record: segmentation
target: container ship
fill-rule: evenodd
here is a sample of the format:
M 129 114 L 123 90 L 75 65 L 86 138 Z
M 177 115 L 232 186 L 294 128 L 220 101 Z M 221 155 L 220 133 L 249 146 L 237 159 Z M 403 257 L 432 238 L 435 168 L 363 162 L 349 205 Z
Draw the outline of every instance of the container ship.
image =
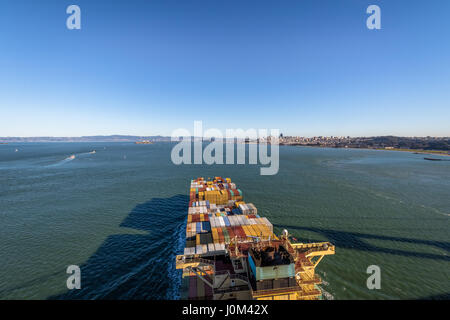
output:
M 322 299 L 321 280 L 315 273 L 315 268 L 325 255 L 335 254 L 335 246 L 328 242 L 312 243 L 293 243 L 286 229 L 279 237 L 273 233 L 273 226 L 267 218 L 261 217 L 255 205 L 243 201 L 242 191 L 228 178 L 216 177 L 212 179 L 197 178 L 191 181 L 189 209 L 188 210 L 184 254 L 176 256 L 176 269 L 182 269 L 181 299 L 198 300 L 313 300 Z

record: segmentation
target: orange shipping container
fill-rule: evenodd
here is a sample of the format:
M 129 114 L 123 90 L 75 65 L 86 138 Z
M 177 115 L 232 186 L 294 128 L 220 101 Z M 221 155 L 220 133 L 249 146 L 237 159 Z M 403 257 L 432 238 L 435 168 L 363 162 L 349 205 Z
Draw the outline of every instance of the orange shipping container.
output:
M 221 228 L 218 228 L 217 231 L 218 231 L 219 239 L 219 243 L 224 243 L 225 241 L 223 233 Z

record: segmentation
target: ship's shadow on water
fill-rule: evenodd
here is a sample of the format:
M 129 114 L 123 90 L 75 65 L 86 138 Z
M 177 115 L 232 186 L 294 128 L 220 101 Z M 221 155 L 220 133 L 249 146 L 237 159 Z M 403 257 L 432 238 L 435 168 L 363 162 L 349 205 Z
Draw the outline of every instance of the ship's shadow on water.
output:
M 448 254 L 442 255 L 420 252 L 414 252 L 397 249 L 388 248 L 380 246 L 373 245 L 363 240 L 372 239 L 404 243 L 409 243 L 433 247 L 445 250 L 447 253 L 450 252 L 450 243 L 443 241 L 433 241 L 417 239 L 370 234 L 357 232 L 350 232 L 319 228 L 294 226 L 274 225 L 274 227 L 290 229 L 302 231 L 307 231 L 317 233 L 327 238 L 328 241 L 335 245 L 337 250 L 341 248 L 358 250 L 385 253 L 401 256 L 410 257 L 415 257 L 438 260 L 450 261 Z M 416 300 L 446 300 L 450 299 L 450 292 L 445 293 L 420 297 Z M 306 239 L 299 237 L 298 242 L 320 242 L 324 240 Z
M 450 253 L 450 243 L 442 241 L 433 241 L 416 239 L 399 237 L 387 236 L 355 232 L 350 232 L 310 227 L 291 226 L 273 225 L 275 227 L 304 231 L 308 231 L 317 233 L 327 238 L 329 242 L 333 243 L 337 248 L 341 248 L 359 250 L 391 254 L 401 256 L 450 261 L 450 256 L 430 253 L 406 251 L 404 250 L 389 248 L 373 245 L 365 241 L 365 239 L 372 239 L 404 243 L 408 243 L 431 246 L 445 250 Z M 320 242 L 319 240 L 303 239 L 300 238 L 299 241 L 314 242 Z
M 147 232 L 149 234 L 121 234 L 109 236 L 94 254 L 81 267 L 81 289 L 69 290 L 65 293 L 47 298 L 50 299 L 177 299 L 181 282 L 181 272 L 175 269 L 175 255 L 182 253 L 184 242 L 185 221 L 189 198 L 184 195 L 178 195 L 168 198 L 154 198 L 150 201 L 136 206 L 119 226 Z

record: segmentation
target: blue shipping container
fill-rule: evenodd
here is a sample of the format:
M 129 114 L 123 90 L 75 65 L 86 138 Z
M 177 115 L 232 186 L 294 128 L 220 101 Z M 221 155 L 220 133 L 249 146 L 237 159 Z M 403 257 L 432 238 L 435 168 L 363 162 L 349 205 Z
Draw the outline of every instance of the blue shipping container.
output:
M 224 221 L 226 226 L 228 227 L 232 226 L 231 225 L 228 218 L 225 216 L 223 218 Z

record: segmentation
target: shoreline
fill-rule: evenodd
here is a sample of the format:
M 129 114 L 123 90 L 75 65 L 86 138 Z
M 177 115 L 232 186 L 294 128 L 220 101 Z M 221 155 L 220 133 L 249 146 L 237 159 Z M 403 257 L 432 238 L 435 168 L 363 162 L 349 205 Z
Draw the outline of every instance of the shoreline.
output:
M 301 147 L 323 148 L 336 149 L 344 149 L 367 150 L 386 151 L 405 152 L 409 152 L 415 154 L 433 155 L 450 156 L 450 151 L 436 150 L 411 149 L 407 149 L 395 148 L 391 149 L 377 148 L 371 148 L 349 147 L 343 147 L 321 146 L 308 145 L 292 144 L 280 144 L 280 146 Z

